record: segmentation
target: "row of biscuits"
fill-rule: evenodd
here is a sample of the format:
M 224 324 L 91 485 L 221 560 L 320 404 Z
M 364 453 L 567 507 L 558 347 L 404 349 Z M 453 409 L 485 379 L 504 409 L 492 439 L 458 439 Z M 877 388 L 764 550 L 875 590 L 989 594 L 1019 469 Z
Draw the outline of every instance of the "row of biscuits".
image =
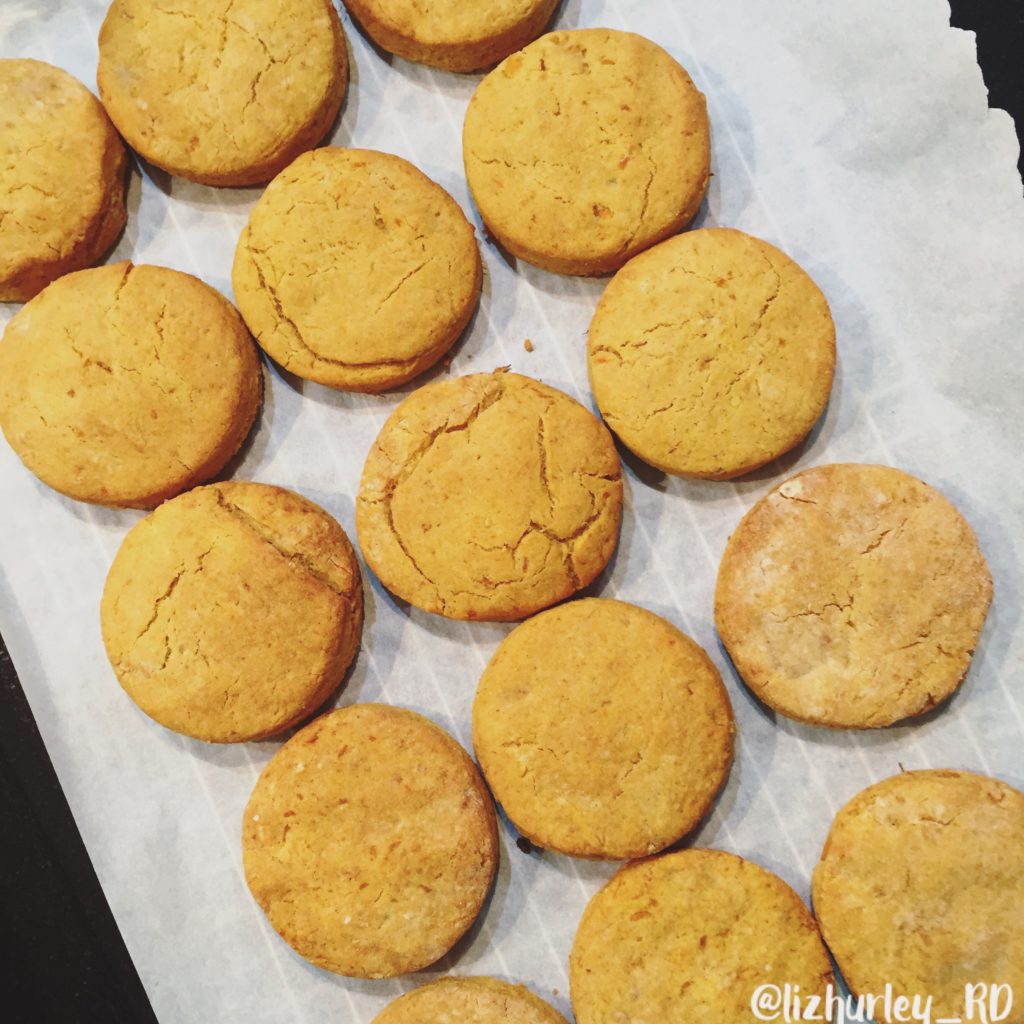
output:
M 488 228 L 513 254 L 559 272 L 598 273 L 623 267 L 603 297 L 590 334 L 590 373 L 603 418 L 640 458 L 678 475 L 728 478 L 769 462 L 804 438 L 826 405 L 834 366 L 834 335 L 826 301 L 803 272 L 773 247 L 735 231 L 700 231 L 655 245 L 693 217 L 707 184 L 707 127 L 702 96 L 663 50 L 632 35 L 596 30 L 547 36 L 485 78 L 467 115 L 464 143 L 468 181 Z M 175 53 L 162 9 L 115 2 L 101 36 L 100 88 L 119 129 L 153 163 L 218 184 L 271 170 L 255 142 L 240 166 L 227 159 L 254 139 L 204 115 L 205 93 L 223 100 L 245 87 L 244 108 L 263 114 L 242 35 L 265 50 L 259 83 L 293 60 L 265 44 L 287 42 L 326 97 L 274 157 L 284 166 L 255 209 L 235 257 L 235 291 L 245 322 L 266 352 L 295 373 L 339 388 L 378 391 L 412 378 L 446 353 L 470 319 L 480 287 L 480 256 L 467 221 L 447 194 L 405 161 L 368 151 L 323 149 L 288 161 L 315 141 L 345 73 L 332 13 L 267 26 L 196 10 Z M 725 554 L 716 611 L 721 634 L 745 680 L 770 705 L 790 716 L 838 727 L 877 726 L 918 714 L 944 699 L 962 680 L 990 599 L 991 580 L 969 526 L 934 490 L 884 467 L 824 467 L 786 482 L 748 514 Z M 104 638 L 120 681 L 147 713 L 179 731 L 223 742 L 276 734 L 321 707 L 354 657 L 362 627 L 359 569 L 345 533 L 321 510 L 293 494 L 252 484 L 216 484 L 165 503 L 126 537 L 104 591 Z M 262 776 L 245 815 L 246 878 L 277 930 L 307 958 L 344 974 L 390 976 L 437 960 L 477 916 L 495 867 L 494 807 L 465 752 L 426 721 L 392 709 L 359 706 L 321 718 L 288 742 Z M 356 522 L 365 559 L 391 591 L 432 612 L 461 618 L 520 619 L 574 594 L 598 576 L 615 547 L 622 504 L 618 456 L 604 427 L 561 392 L 513 374 L 489 374 L 426 386 L 399 406 L 369 453 Z M 700 649 L 663 620 L 620 602 L 586 601 L 535 617 L 508 637 L 481 683 L 473 740 L 491 788 L 525 835 L 574 855 L 621 858 L 657 852 L 691 830 L 711 804 L 732 759 L 732 716 L 718 673 Z M 238 314 L 212 290 L 171 270 L 120 265 L 59 280 L 16 318 L 1 346 L 0 416 L 15 408 L 19 455 L 46 481 L 82 500 L 150 507 L 216 474 L 248 433 L 260 401 L 259 361 Z M 637 873 L 630 919 L 651 978 L 630 1007 L 615 968 L 615 914 L 574 954 L 574 1004 L 580 1021 L 663 1014 L 681 956 L 720 979 L 750 971 L 760 951 L 743 928 L 704 964 L 694 949 L 660 951 L 643 924 L 661 904 L 674 922 L 695 891 L 707 895 L 708 922 L 694 916 L 695 949 L 705 950 L 731 906 L 748 907 L 761 928 L 763 889 L 780 925 L 767 948 L 789 950 L 785 930 L 798 924 L 807 960 L 779 958 L 771 977 L 826 979 L 827 960 L 798 898 L 763 870 L 714 852 L 662 856 Z M 161 46 L 180 64 L 211 37 L 220 41 L 209 75 L 174 89 L 175 109 L 159 111 L 141 73 Z M 558 124 L 600 123 L 567 175 Z M 1020 837 L 1018 794 L 983 792 L 1006 810 L 1010 839 Z M 644 695 L 679 708 L 654 730 L 642 712 Z M 180 137 L 175 121 L 202 127 L 177 154 L 160 148 Z M 964 913 L 948 942 L 974 941 L 978 921 Z M 634 642 L 648 629 L 647 662 L 636 662 Z M 1016 936 L 1013 916 L 998 921 L 1000 941 Z M 908 963 L 907 945 L 894 944 L 888 963 Z M 636 670 L 619 708 L 615 681 Z M 550 703 L 577 686 L 577 702 Z M 153 63 L 163 83 L 175 68 Z

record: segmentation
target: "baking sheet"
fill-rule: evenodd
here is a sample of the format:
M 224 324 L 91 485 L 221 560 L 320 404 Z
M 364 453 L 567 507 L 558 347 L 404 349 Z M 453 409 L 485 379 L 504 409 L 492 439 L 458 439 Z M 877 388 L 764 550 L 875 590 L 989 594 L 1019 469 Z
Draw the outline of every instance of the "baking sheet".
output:
M 707 94 L 714 131 L 714 179 L 698 224 L 739 226 L 784 248 L 806 268 L 827 293 L 837 325 L 840 363 L 834 396 L 822 424 L 802 451 L 739 483 L 683 483 L 627 461 L 627 505 L 619 555 L 594 592 L 634 601 L 668 617 L 706 647 L 723 672 L 739 719 L 738 759 L 720 803 L 692 841 L 741 853 L 779 873 L 804 895 L 832 815 L 852 793 L 903 768 L 964 767 L 1024 786 L 1021 597 L 1024 587 L 1021 328 L 1024 323 L 1024 214 L 1012 121 L 1003 111 L 989 111 L 972 35 L 950 28 L 946 0 L 863 0 L 855 5 L 804 0 L 720 0 L 708 5 L 669 0 L 567 0 L 556 19 L 560 27 L 605 25 L 640 31 L 669 49 Z M 276 937 L 249 896 L 240 871 L 240 814 L 257 774 L 279 744 L 211 747 L 168 733 L 138 712 L 116 684 L 100 644 L 97 609 L 106 569 L 137 513 L 92 508 L 62 498 L 34 480 L 0 441 L 0 627 L 117 921 L 160 1021 L 368 1021 L 389 999 L 441 972 L 485 973 L 522 981 L 568 1014 L 567 956 L 582 906 L 614 869 L 540 852 L 521 853 L 503 822 L 501 868 L 493 898 L 472 933 L 435 969 L 388 983 L 347 981 L 309 966 Z M 770 718 L 741 687 L 716 640 L 711 601 L 717 560 L 741 513 L 786 472 L 843 459 L 896 464 L 939 486 L 976 527 L 996 578 L 996 599 L 968 680 L 952 703 L 915 726 L 874 733 L 834 733 Z M 453 623 L 400 606 L 369 576 L 362 652 L 337 704 L 380 699 L 417 709 L 469 744 L 471 700 L 479 673 L 508 626 Z M 286 380 L 268 366 L 266 404 L 257 430 L 232 475 L 294 487 L 331 511 L 354 537 L 353 502 L 362 461 L 376 432 L 402 394 L 365 398 Z M 586 381 L 585 332 L 602 284 L 511 266 L 485 242 L 486 282 L 480 311 L 456 352 L 450 373 L 510 365 L 591 403 Z M 460 121 L 477 79 L 422 68 L 375 52 L 343 13 L 355 64 L 348 101 L 332 141 L 399 152 L 441 182 L 475 218 L 461 169 Z M 232 251 L 258 190 L 216 190 L 147 171 L 131 179 L 129 227 L 112 258 L 164 264 L 196 274 L 229 296 Z M 0 56 L 36 56 L 60 65 L 92 85 L 104 0 L 5 0 L 0 9 Z M 3 323 L 17 308 L 0 306 Z

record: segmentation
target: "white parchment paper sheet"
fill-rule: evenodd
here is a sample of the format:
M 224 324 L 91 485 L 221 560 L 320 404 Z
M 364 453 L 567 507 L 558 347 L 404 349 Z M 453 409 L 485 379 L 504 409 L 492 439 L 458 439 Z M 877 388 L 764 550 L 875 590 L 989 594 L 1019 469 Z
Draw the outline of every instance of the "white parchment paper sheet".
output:
M 739 226 L 784 248 L 808 270 L 828 295 L 837 322 L 840 364 L 834 396 L 821 426 L 800 454 L 740 483 L 682 483 L 630 463 L 621 549 L 597 592 L 638 602 L 669 618 L 707 647 L 725 676 L 739 719 L 739 755 L 725 794 L 693 842 L 739 852 L 778 872 L 804 895 L 832 814 L 857 790 L 906 766 L 975 768 L 1024 786 L 1021 597 L 1024 587 L 1021 328 L 1024 323 L 1024 214 L 1011 119 L 988 108 L 972 35 L 951 29 L 945 0 L 774 1 L 567 0 L 556 19 L 561 27 L 605 25 L 646 33 L 681 61 L 708 96 L 714 129 L 714 179 L 698 224 Z M 475 930 L 435 972 L 381 984 L 347 981 L 308 966 L 277 939 L 248 895 L 240 869 L 239 818 L 257 774 L 278 744 L 213 747 L 183 739 L 148 721 L 119 690 L 101 648 L 97 609 L 105 572 L 135 513 L 96 509 L 65 500 L 38 483 L 0 442 L 0 625 L 98 874 L 159 1018 L 164 1022 L 368 1021 L 385 1002 L 437 972 L 487 973 L 523 981 L 568 1014 L 567 956 L 585 900 L 614 869 L 543 853 L 523 854 L 503 827 L 501 869 L 493 899 Z M 939 486 L 976 526 L 996 578 L 996 602 L 968 680 L 951 704 L 918 725 L 869 734 L 834 733 L 769 718 L 743 690 L 718 645 L 712 622 L 712 589 L 722 546 L 744 510 L 785 472 L 843 459 L 896 464 Z M 415 708 L 469 743 L 470 706 L 479 672 L 508 627 L 452 623 L 398 606 L 376 582 L 368 579 L 365 643 L 339 703 L 384 700 Z M 368 398 L 290 384 L 269 368 L 265 410 L 235 475 L 293 487 L 329 509 L 354 537 L 353 502 L 364 454 L 399 395 Z M 508 363 L 589 403 L 584 335 L 603 282 L 568 279 L 508 263 L 486 243 L 487 282 L 480 311 L 456 354 L 451 372 L 470 372 Z M 476 81 L 381 57 L 344 17 L 355 62 L 348 101 L 333 141 L 399 152 L 445 186 L 474 217 L 461 167 L 460 122 Z M 115 255 L 193 272 L 229 295 L 232 251 L 257 192 L 207 189 L 154 172 L 131 180 L 129 225 Z M 0 9 L 0 55 L 46 58 L 92 85 L 104 0 L 5 0 Z

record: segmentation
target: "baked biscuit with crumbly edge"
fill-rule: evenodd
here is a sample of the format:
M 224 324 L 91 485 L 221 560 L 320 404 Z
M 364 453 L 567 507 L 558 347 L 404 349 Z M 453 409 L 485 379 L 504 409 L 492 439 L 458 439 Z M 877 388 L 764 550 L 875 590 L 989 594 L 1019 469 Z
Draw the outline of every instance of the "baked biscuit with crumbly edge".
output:
M 57 67 L 33 59 L 0 59 L 0 302 L 25 302 L 62 274 L 83 269 L 98 261 L 112 246 L 126 223 L 125 196 L 127 162 L 125 149 L 99 101 L 76 79 Z
M 223 296 L 195 277 L 169 268 L 125 262 L 66 275 L 48 286 L 9 321 L 0 346 L 0 428 L 25 465 L 45 483 L 73 499 L 112 506 L 148 508 L 216 475 L 238 450 L 253 424 L 262 396 L 262 371 L 257 349 L 237 312 Z
M 429 5 L 416 0 L 343 0 L 351 15 L 378 46 L 402 58 L 454 72 L 471 72 L 492 66 L 534 39 L 551 19 L 559 0 L 489 0 L 485 3 L 467 3 L 463 0 L 434 0 Z
M 702 648 L 665 619 L 635 605 L 608 599 L 583 599 L 545 611 L 517 627 L 500 645 L 481 676 L 473 707 L 473 743 L 480 764 L 495 797 L 517 829 L 536 845 L 577 857 L 624 859 L 655 853 L 691 831 L 706 814 L 727 777 L 733 756 L 734 724 L 730 702 L 717 670 Z
M 695 216 L 705 193 L 710 172 L 710 139 L 705 100 L 684 69 L 660 47 L 637 34 L 597 28 L 549 33 L 511 56 L 481 81 L 466 112 L 463 135 L 464 160 L 470 189 L 489 232 L 513 255 L 548 270 L 563 274 L 594 275 L 613 272 L 638 253 L 683 228 Z
M 375 151 L 324 147 L 302 155 L 273 180 L 255 206 L 236 250 L 233 274 L 234 292 L 240 311 L 262 347 L 288 371 L 328 386 L 353 391 L 378 392 L 407 382 L 441 358 L 462 334 L 478 304 L 482 281 L 482 263 L 472 227 L 450 194 L 402 158 Z
M 797 986 L 801 998 L 824 996 L 832 979 L 829 959 L 813 918 L 798 896 L 782 879 L 751 862 L 721 850 L 689 849 L 627 864 L 589 902 L 578 929 L 570 958 L 571 999 L 577 1024 L 719 1024 L 752 1020 L 751 999 L 760 985 Z
M 621 471 L 614 444 L 604 425 L 566 394 L 530 378 L 500 371 L 434 382 L 415 391 L 398 406 L 380 432 L 366 459 L 356 505 L 357 534 L 366 561 L 389 591 L 421 609 L 456 619 L 516 620 L 566 598 L 593 581 L 607 564 L 617 543 L 622 503 Z
M 813 878 L 813 905 L 825 939 L 847 984 L 855 995 L 882 994 L 889 983 L 897 994 L 929 996 L 933 1001 L 932 1019 L 966 1019 L 965 985 L 1009 986 L 1019 1000 L 1024 982 L 1024 793 L 996 779 L 968 772 L 927 770 L 906 772 L 866 788 L 842 808 L 833 823 Z M 1024 1023 L 1024 1006 L 1015 1005 L 1007 1024 Z M 891 1022 L 880 1014 L 879 1024 Z
M 252 894 L 282 938 L 305 959 L 334 973 L 361 978 L 389 978 L 424 968 L 444 956 L 475 920 L 490 888 L 498 862 L 497 827 L 493 803 L 472 760 L 447 733 L 412 711 L 378 704 L 355 705 L 321 716 L 290 739 L 265 766 L 244 812 L 242 842 L 244 871 Z
M 482 1024 L 567 1024 L 564 1017 L 551 1006 L 521 985 L 508 983 L 494 978 L 478 977 L 445 977 L 408 992 L 391 1002 L 373 1019 L 373 1024 Z
M 330 129 L 339 111 L 347 86 L 348 62 L 345 36 L 331 0 L 177 0 L 170 6 L 147 0 L 113 0 L 100 30 L 97 84 L 106 111 L 129 144 L 149 162 L 175 175 L 208 185 L 239 186 L 265 183 L 302 152 L 316 145 Z
M 992 578 L 971 527 L 953 505 L 932 487 L 897 469 L 874 465 L 840 464 L 813 468 L 787 480 L 753 506 L 728 541 L 718 575 L 714 613 L 719 633 L 742 679 L 763 702 L 789 718 L 834 728 L 872 728 L 886 726 L 926 712 L 948 698 L 964 680 L 992 598 Z
M 325 510 L 290 491 L 258 483 L 226 482 L 198 488 L 165 503 L 128 532 L 108 573 L 101 605 L 102 634 L 109 659 L 123 688 L 143 711 L 165 727 L 210 742 L 242 742 L 277 734 L 314 712 L 339 685 L 358 648 L 362 625 L 362 586 L 356 555 L 342 527 Z
M 835 367 L 835 330 L 827 301 L 810 277 L 786 255 L 762 240 L 733 229 L 711 228 L 687 232 L 636 256 L 614 276 L 602 296 L 589 330 L 589 371 L 595 398 L 607 424 L 638 457 L 663 471 L 683 477 L 726 479 L 755 470 L 793 448 L 806 437 L 828 403 Z

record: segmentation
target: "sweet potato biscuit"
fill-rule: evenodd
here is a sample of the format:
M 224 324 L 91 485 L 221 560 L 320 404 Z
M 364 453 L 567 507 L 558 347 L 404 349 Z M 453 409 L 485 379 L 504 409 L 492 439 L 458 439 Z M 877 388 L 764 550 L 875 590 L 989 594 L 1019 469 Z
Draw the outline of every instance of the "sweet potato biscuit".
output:
M 836 728 L 869 728 L 885 726 L 928 711 L 951 695 L 964 679 L 992 598 L 992 579 L 972 529 L 957 510 L 937 491 L 904 472 L 883 466 L 840 464 L 809 469 L 778 486 L 747 513 L 728 542 L 719 571 L 715 608 L 718 631 L 741 677 L 761 700 L 789 718 Z
M 473 923 L 489 890 L 497 864 L 496 818 L 490 796 L 471 759 L 451 737 L 418 714 L 387 705 L 354 705 L 320 717 L 289 740 L 264 769 L 245 810 L 243 826 L 243 862 L 249 888 L 279 934 L 306 960 L 339 974 L 367 978 L 392 977 L 420 969 L 440 959 Z
M 595 398 L 608 425 L 635 454 L 655 467 L 678 476 L 725 479 L 754 470 L 796 446 L 809 432 L 829 401 L 835 364 L 835 330 L 826 299 L 806 273 L 783 253 L 761 240 L 732 229 L 714 228 L 687 232 L 635 257 L 615 275 L 601 298 L 589 332 L 589 371 Z
M 238 450 L 259 410 L 263 377 L 258 352 L 238 313 L 218 292 L 190 275 L 166 268 L 124 262 L 69 274 L 51 284 L 12 318 L 0 343 L 0 428 L 25 465 L 49 486 L 77 500 L 107 505 L 149 508 L 215 475 Z
M 521 985 L 512 984 L 488 977 L 446 977 L 408 992 L 392 1002 L 374 1019 L 373 1024 L 507 1024 L 567 1024 L 564 1017 L 548 1004 Z
M 358 149 L 321 148 L 301 156 L 274 179 L 256 205 L 236 251 L 233 276 L 234 292 L 241 312 L 262 347 L 288 371 L 326 385 L 347 390 L 376 392 L 407 382 L 438 360 L 460 336 L 476 308 L 482 284 L 481 260 L 472 227 L 452 197 L 408 162 L 390 154 Z
M 801 997 L 823 996 L 832 979 L 829 960 L 814 920 L 796 893 L 777 876 L 746 860 L 720 850 L 690 849 L 625 865 L 587 905 L 575 939 L 570 960 L 571 997 L 577 1024 L 729 1024 L 755 1021 L 750 1000 L 760 985 L 799 986 Z
M 362 588 L 354 551 L 342 527 L 324 510 L 291 491 L 256 483 L 228 482 L 197 488 L 162 505 L 128 532 L 108 574 L 101 606 L 102 637 L 120 684 L 145 713 L 170 729 L 211 742 L 239 742 L 277 734 L 315 711 L 337 687 L 357 651 L 362 627 Z
M 494 795 L 518 830 L 538 845 L 576 856 L 621 860 L 657 852 L 692 830 L 706 813 L 727 776 L 732 759 L 734 727 L 731 706 L 718 672 L 702 648 L 661 617 L 631 604 L 607 599 L 585 599 L 548 610 L 517 627 L 501 644 L 481 677 L 473 708 L 473 740 L 477 757 Z
M 826 941 L 854 995 L 882 994 L 889 983 L 897 995 L 933 997 L 932 1020 L 967 1018 L 966 985 L 1011 986 L 1016 1002 L 1006 1024 L 1024 1023 L 1024 955 L 1024 793 L 995 779 L 967 772 L 928 770 L 903 773 L 867 788 L 851 800 L 836 816 L 814 875 L 813 904 Z M 878 1015 L 879 1024 L 891 1019 Z
M 488 0 L 484 3 L 468 3 L 463 0 L 434 0 L 426 4 L 419 0 L 344 0 L 349 12 L 378 46 L 401 57 L 450 71 L 467 72 L 489 67 L 527 44 L 541 32 L 552 16 L 559 0 Z
M 0 302 L 25 302 L 59 276 L 94 264 L 111 248 L 126 222 L 125 199 L 126 154 L 123 145 L 98 100 L 81 83 L 61 69 L 32 59 L 0 59 Z
M 622 481 L 617 454 L 608 431 L 590 413 L 564 393 L 519 374 L 495 372 L 430 383 L 405 399 L 385 423 L 366 460 L 356 506 L 357 531 L 365 560 L 389 590 L 423 610 L 458 619 L 515 620 L 564 599 L 594 580 L 610 559 L 617 542 L 622 502 Z
M 463 136 L 464 160 L 470 188 L 488 230 L 513 255 L 557 273 L 594 275 L 615 271 L 635 254 L 680 230 L 697 213 L 709 179 L 710 143 L 705 100 L 683 68 L 655 43 L 631 33 L 599 28 L 549 33 L 507 59 L 482 80 L 467 110 Z
M 330 128 L 340 108 L 347 84 L 347 52 L 343 32 L 331 0 L 176 0 L 172 5 L 146 0 L 113 0 L 100 31 L 97 82 L 103 103 L 121 134 L 145 159 L 171 173 L 205 184 L 238 186 L 265 183 L 302 152 L 317 144 Z

